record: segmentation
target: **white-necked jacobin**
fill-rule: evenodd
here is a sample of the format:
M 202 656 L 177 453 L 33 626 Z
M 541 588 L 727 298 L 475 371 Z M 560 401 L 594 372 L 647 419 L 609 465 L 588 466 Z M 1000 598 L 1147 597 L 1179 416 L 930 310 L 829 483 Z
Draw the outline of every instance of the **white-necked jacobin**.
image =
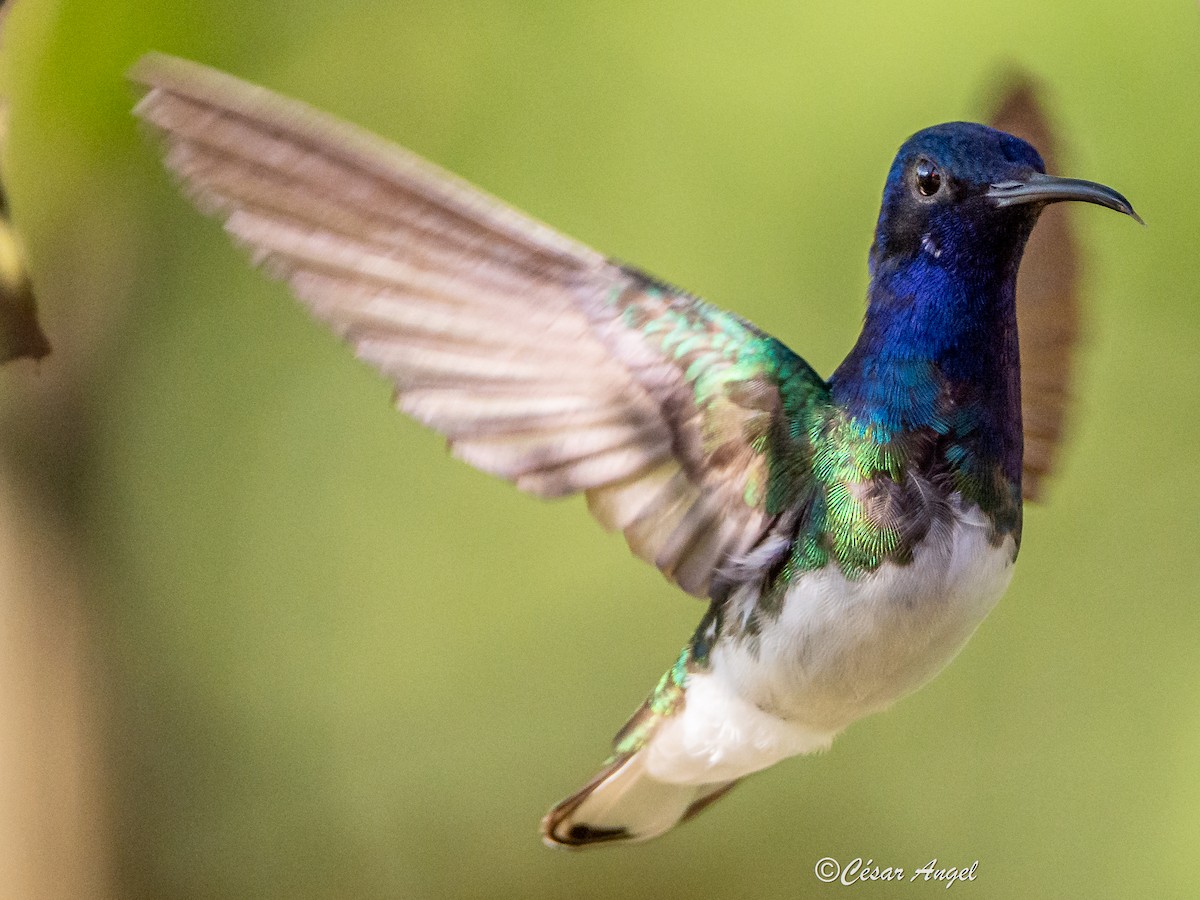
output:
M 223 218 L 228 231 L 366 360 L 395 382 L 398 407 L 446 436 L 455 456 L 543 498 L 585 493 L 591 513 L 685 591 L 710 603 L 684 651 L 615 739 L 612 755 L 591 781 L 549 813 L 542 825 L 546 842 L 575 847 L 656 837 L 711 803 L 742 778 L 789 756 L 825 749 L 840 731 L 924 684 L 956 654 L 1008 586 L 1021 536 L 1023 436 L 1015 288 L 1023 246 L 1048 203 L 1080 199 L 1137 217 L 1123 196 L 1100 184 L 1046 175 L 1038 152 L 1023 140 L 978 124 L 957 122 L 926 128 L 903 143 L 887 177 L 869 261 L 867 312 L 859 340 L 827 380 L 782 343 L 738 317 L 565 237 L 394 145 L 294 101 L 194 63 L 152 54 L 130 76 L 147 90 L 136 111 L 165 137 L 168 164 L 202 208 Z

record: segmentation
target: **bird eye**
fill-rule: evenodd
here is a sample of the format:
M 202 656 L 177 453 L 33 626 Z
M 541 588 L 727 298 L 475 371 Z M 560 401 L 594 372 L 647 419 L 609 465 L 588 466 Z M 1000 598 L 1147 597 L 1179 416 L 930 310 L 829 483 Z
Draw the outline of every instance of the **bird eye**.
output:
M 917 188 L 921 195 L 928 197 L 937 193 L 941 184 L 941 177 L 938 167 L 927 159 L 920 159 L 917 163 L 915 170 Z

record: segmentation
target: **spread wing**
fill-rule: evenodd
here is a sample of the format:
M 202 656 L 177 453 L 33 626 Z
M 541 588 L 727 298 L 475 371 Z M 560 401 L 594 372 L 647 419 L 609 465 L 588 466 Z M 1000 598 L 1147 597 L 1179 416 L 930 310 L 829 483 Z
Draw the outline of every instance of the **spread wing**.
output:
M 1017 285 L 1017 311 L 1022 373 L 1021 387 L 1025 445 L 1024 450 L 1023 493 L 1026 499 L 1044 499 L 1044 479 L 1056 466 L 1070 407 L 1074 363 L 1080 333 L 1078 285 L 1079 254 L 1071 220 L 1070 204 L 1050 204 L 1042 213 L 1025 250 Z M 1038 100 L 1036 84 L 1026 76 L 1010 75 L 991 125 L 1029 141 L 1042 155 L 1048 171 L 1056 171 L 1057 142 L 1054 131 Z
M 762 539 L 791 484 L 803 483 L 811 456 L 806 418 L 827 396 L 827 385 L 788 348 L 739 319 L 616 263 L 530 219 L 410 153 L 292 100 L 192 62 L 148 55 L 129 76 L 147 90 L 135 112 L 165 136 L 168 164 L 200 207 L 223 218 L 227 230 L 366 360 L 395 382 L 398 407 L 447 436 L 454 455 L 539 497 L 586 493 L 590 512 L 606 527 L 623 531 L 632 549 L 689 592 L 701 597 L 715 591 L 722 575 Z

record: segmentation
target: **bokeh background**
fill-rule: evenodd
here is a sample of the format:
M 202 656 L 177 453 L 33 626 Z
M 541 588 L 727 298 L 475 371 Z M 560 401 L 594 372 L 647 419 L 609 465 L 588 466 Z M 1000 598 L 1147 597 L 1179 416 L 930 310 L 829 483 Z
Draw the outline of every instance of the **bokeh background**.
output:
M 980 861 L 976 881 L 950 890 L 976 897 L 1200 897 L 1200 413 L 1200 227 L 1200 12 L 1194 2 L 1004 0 L 950 6 L 820 0 L 743 3 L 316 2 L 18 0 L 5 32 L 3 75 L 11 106 L 5 173 L 55 354 L 0 370 L 0 862 L 7 896 L 159 898 L 764 897 L 936 895 L 937 884 L 822 886 L 812 870 L 822 856 L 900 866 Z M 390 410 L 388 386 L 349 355 L 179 197 L 132 118 L 124 70 L 149 48 L 190 56 L 305 99 L 399 141 L 573 235 L 746 314 L 829 373 L 856 336 L 866 283 L 865 261 L 885 170 L 903 138 L 931 122 L 985 116 L 996 73 L 1017 63 L 1041 78 L 1063 135 L 1062 173 L 1109 182 L 1133 200 L 1149 228 L 1091 207 L 1079 211 L 1089 312 L 1072 443 L 1046 506 L 1030 510 L 1013 589 L 944 676 L 888 713 L 856 725 L 823 757 L 791 761 L 752 779 L 695 822 L 649 845 L 577 855 L 547 851 L 537 840 L 538 817 L 604 759 L 610 737 L 672 659 L 702 611 L 590 522 L 579 501 L 542 505 L 447 458 L 440 440 Z

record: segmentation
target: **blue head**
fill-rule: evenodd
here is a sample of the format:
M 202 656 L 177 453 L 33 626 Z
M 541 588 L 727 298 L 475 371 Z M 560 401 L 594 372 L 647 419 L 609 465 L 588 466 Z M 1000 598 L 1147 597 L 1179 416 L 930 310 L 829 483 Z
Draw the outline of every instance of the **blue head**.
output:
M 831 379 L 835 396 L 857 418 L 885 435 L 925 428 L 961 430 L 948 424 L 948 416 L 969 416 L 990 457 L 1002 459 L 1005 473 L 1016 477 L 1020 462 L 1020 395 L 1015 303 L 1016 277 L 1022 251 L 1042 209 L 1050 202 L 1081 199 L 1136 216 L 1127 201 L 1113 190 L 1095 183 L 1046 175 L 1040 155 L 1026 141 L 979 124 L 956 122 L 930 127 L 910 137 L 900 149 L 889 172 L 870 256 L 871 282 L 866 319 L 859 341 Z
M 925 255 L 961 276 L 993 278 L 1010 265 L 1014 267 L 1043 204 L 996 205 L 990 195 L 993 184 L 1027 181 L 1046 172 L 1039 153 L 1025 141 L 979 124 L 961 122 L 932 126 L 912 136 L 901 147 L 889 172 L 871 254 L 871 272 L 903 265 Z
M 927 128 L 910 137 L 899 150 L 889 172 L 871 254 L 871 272 L 901 266 L 927 254 L 960 277 L 992 283 L 1010 269 L 1015 272 L 1025 242 L 1042 209 L 1050 202 L 1078 200 L 1096 203 L 1140 219 L 1122 195 L 1097 183 L 1046 175 L 1041 157 L 1030 144 L 1014 136 L 979 124 L 956 121 Z
M 901 146 L 888 175 L 870 259 L 872 281 L 861 351 L 946 362 L 952 377 L 977 373 L 957 370 L 969 365 L 980 345 L 997 343 L 1011 329 L 1015 340 L 1015 284 L 1021 253 L 1042 209 L 1050 202 L 1082 199 L 1136 216 L 1126 200 L 1110 188 L 1095 183 L 1046 175 L 1041 157 L 1031 145 L 1016 137 L 975 123 L 955 122 L 930 127 L 912 136 Z

